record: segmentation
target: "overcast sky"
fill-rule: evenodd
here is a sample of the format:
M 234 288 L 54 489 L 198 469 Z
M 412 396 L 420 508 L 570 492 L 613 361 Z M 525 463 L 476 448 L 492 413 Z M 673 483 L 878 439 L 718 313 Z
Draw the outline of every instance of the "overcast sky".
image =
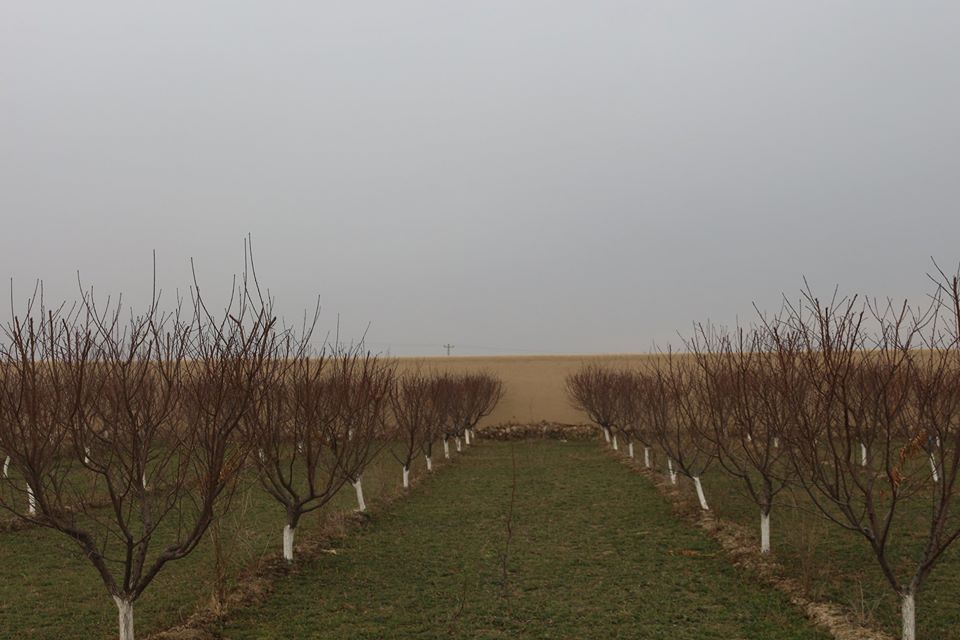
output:
M 646 351 L 699 319 L 752 318 L 751 303 L 776 309 L 782 292 L 797 293 L 805 274 L 821 292 L 834 287 L 898 298 L 923 296 L 931 256 L 953 267 L 960 255 L 960 2 L 597 1 L 166 2 L 1 2 L 0 22 L 0 277 L 13 279 L 18 303 L 41 278 L 49 297 L 75 297 L 77 273 L 101 292 L 124 292 L 134 304 L 149 296 L 152 250 L 157 250 L 160 285 L 170 292 L 189 283 L 189 257 L 194 257 L 204 287 L 223 290 L 242 264 L 244 236 L 252 233 L 259 273 L 285 316 L 296 317 L 320 295 L 325 329 L 340 319 L 343 334 L 356 337 L 368 326 L 371 346 L 398 354 L 438 354 L 448 341 L 458 354 Z

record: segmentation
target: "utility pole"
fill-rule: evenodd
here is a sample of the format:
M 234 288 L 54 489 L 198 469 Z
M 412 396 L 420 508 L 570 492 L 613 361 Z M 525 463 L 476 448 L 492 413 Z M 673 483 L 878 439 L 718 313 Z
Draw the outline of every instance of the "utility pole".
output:
M 443 348 L 447 350 L 446 351 L 447 356 L 450 356 L 451 352 L 452 349 L 455 348 L 455 345 L 449 344 L 450 343 L 443 345 Z

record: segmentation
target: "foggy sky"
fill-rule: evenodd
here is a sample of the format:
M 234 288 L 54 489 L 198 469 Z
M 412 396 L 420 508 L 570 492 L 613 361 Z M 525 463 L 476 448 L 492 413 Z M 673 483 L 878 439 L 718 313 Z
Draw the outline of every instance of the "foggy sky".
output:
M 158 282 L 169 294 L 188 285 L 190 256 L 206 289 L 223 290 L 242 265 L 244 236 L 252 233 L 259 275 L 284 315 L 295 319 L 320 296 L 324 331 L 339 323 L 346 338 L 366 334 L 373 348 L 397 354 L 440 354 L 443 343 L 457 344 L 456 354 L 646 351 L 706 317 L 725 323 L 753 317 L 752 304 L 776 309 L 782 292 L 796 294 L 806 275 L 814 287 L 914 299 L 924 296 L 932 256 L 952 269 L 960 258 L 960 4 L 953 2 L 488 1 L 270 2 L 30 2 L 0 2 L 0 310 L 9 313 L 5 280 L 12 277 L 18 305 L 42 278 L 48 298 L 77 296 L 77 276 L 104 294 L 123 292 L 134 305 L 149 297 L 152 250 L 157 250 Z

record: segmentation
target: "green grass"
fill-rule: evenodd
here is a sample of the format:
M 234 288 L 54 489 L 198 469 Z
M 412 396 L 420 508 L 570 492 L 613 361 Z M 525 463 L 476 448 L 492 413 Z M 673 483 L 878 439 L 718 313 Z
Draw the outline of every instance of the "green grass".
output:
M 92 564 L 80 555 L 78 546 L 61 533 L 37 527 L 0 534 L 0 638 L 22 638 L 60 640 L 64 638 L 116 638 L 116 609 Z M 135 621 L 138 637 L 178 624 L 195 611 L 198 603 L 208 602 L 215 590 L 214 546 L 209 533 L 188 558 L 167 564 L 135 605 Z M 247 477 L 236 494 L 232 506 L 222 523 L 222 541 L 228 568 L 228 583 L 242 569 L 265 555 L 280 553 L 284 516 L 280 505 L 267 496 L 253 477 Z M 401 483 L 400 465 L 385 451 L 364 474 L 364 490 L 368 504 L 376 504 L 378 498 L 398 491 Z M 317 531 L 332 511 L 356 508 L 354 488 L 347 484 L 325 509 L 305 516 L 298 527 L 298 540 Z M 422 459 L 416 461 L 413 474 L 422 473 Z M 157 550 L 164 541 L 161 534 L 156 543 Z
M 408 500 L 375 516 L 372 524 L 336 544 L 337 555 L 325 555 L 282 581 L 264 604 L 234 613 L 224 625 L 223 635 L 234 640 L 261 638 L 633 638 L 683 640 L 762 638 L 768 640 L 823 638 L 777 591 L 761 586 L 729 564 L 717 545 L 693 527 L 672 515 L 670 506 L 644 478 L 609 460 L 596 443 L 536 442 L 484 443 L 456 462 L 458 467 L 421 485 Z M 516 483 L 509 553 L 506 544 L 515 463 Z

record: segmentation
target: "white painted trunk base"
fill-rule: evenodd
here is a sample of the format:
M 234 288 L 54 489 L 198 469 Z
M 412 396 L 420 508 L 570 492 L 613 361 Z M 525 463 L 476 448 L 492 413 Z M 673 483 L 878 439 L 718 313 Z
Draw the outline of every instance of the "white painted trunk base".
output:
M 358 478 L 353 484 L 356 491 L 357 500 L 358 504 L 358 510 L 361 512 L 365 512 L 367 509 L 364 498 L 362 486 L 362 478 Z
M 611 437 L 610 430 L 606 427 L 602 427 L 606 443 L 610 443 L 611 441 Z
M 773 440 L 773 445 L 775 448 L 779 448 L 780 444 L 780 441 L 778 437 L 774 437 Z
M 471 430 L 469 429 L 465 429 L 464 432 L 464 442 L 466 446 L 470 446 L 471 442 Z
M 445 460 L 450 458 L 450 449 L 448 440 L 444 440 L 443 443 Z
M 90 461 L 89 455 L 90 453 L 90 448 L 85 446 L 84 451 L 84 455 L 83 462 L 85 465 L 89 465 Z
M 934 482 L 939 482 L 939 473 L 934 456 L 931 452 L 930 454 L 928 454 L 931 470 L 932 478 Z
M 761 512 L 761 554 L 769 554 L 771 551 L 770 536 L 770 516 L 769 512 Z
M 432 458 L 429 456 L 425 456 L 426 465 L 428 472 L 432 472 L 433 468 L 432 462 Z
M 612 438 L 612 444 L 613 448 L 615 451 L 619 450 L 617 435 L 613 433 Z
M 456 436 L 455 440 L 456 452 L 461 453 L 462 451 L 461 438 Z
M 294 547 L 295 529 L 288 524 L 283 528 L 283 557 L 288 562 L 292 562 L 294 558 Z
M 860 444 L 861 452 L 861 466 L 866 468 L 867 464 L 868 452 L 866 445 L 863 443 Z
M 911 593 L 901 596 L 902 634 L 902 640 L 916 640 L 916 608 L 915 595 Z
M 650 448 L 645 446 L 644 449 L 644 459 L 645 467 L 649 469 L 652 465 L 651 461 Z
M 635 457 L 634 452 L 634 445 L 631 441 L 628 445 L 628 454 L 629 458 L 633 459 Z
M 28 515 L 35 515 L 37 510 L 36 509 L 37 505 L 35 496 L 32 488 L 28 482 L 26 487 L 28 500 Z
M 673 467 L 672 459 L 668 458 L 668 471 L 670 479 L 672 484 L 677 485 L 677 475 Z
M 134 614 L 133 603 L 118 596 L 113 597 L 118 610 L 119 634 L 119 640 L 134 640 Z
M 3 466 L 3 477 L 8 477 L 9 473 L 10 456 L 8 455 L 5 459 Z
M 701 508 L 705 511 L 710 509 L 707 503 L 700 478 L 694 475 L 693 480 Z
M 409 467 L 405 466 L 403 468 L 403 488 L 409 488 L 410 484 L 410 474 Z

